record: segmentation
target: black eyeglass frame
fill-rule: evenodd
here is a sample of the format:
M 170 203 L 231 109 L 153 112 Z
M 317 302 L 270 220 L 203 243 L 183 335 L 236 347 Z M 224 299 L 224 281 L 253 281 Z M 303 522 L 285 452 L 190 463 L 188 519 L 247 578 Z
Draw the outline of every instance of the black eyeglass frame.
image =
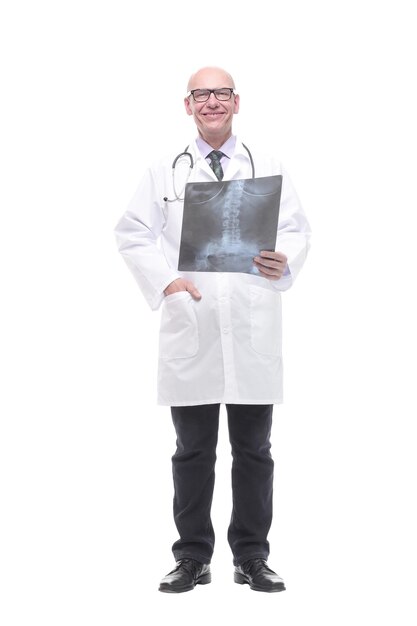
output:
M 195 102 L 205 102 L 209 100 L 212 93 L 214 94 L 215 98 L 219 101 L 227 101 L 231 99 L 232 95 L 234 95 L 234 88 L 218 88 L 214 89 L 197 89 L 191 90 L 187 97 L 189 97 L 192 95 Z M 195 97 L 194 93 L 199 91 L 208 92 L 208 95 L 206 99 L 202 100 L 197 100 Z M 224 91 L 228 90 L 230 94 L 228 98 L 224 99 L 219 99 L 216 92 Z

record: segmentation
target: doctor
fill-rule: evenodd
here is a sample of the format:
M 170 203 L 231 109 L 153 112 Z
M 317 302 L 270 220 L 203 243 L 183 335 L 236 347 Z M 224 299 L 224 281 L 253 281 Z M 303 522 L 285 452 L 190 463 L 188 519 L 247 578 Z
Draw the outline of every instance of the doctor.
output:
M 258 591 L 273 592 L 285 590 L 284 580 L 267 565 L 269 546 L 267 538 L 272 520 L 273 468 L 270 446 L 273 405 L 282 402 L 281 293 L 292 285 L 305 260 L 308 248 L 309 226 L 291 182 L 279 162 L 254 150 L 250 154 L 232 132 L 233 116 L 239 112 L 240 99 L 230 74 L 218 67 L 204 67 L 191 76 L 184 101 L 186 113 L 194 118 L 198 133 L 172 171 L 174 154 L 149 168 L 115 230 L 119 249 L 151 308 L 155 310 L 162 306 L 159 349 L 158 384 L 158 404 L 170 406 L 178 446 L 173 457 L 174 517 L 180 538 L 172 545 L 176 566 L 160 583 L 159 591 L 177 593 L 211 582 L 210 563 L 214 547 L 214 532 L 210 516 L 213 491 L 220 404 L 226 405 L 232 456 L 233 509 L 227 535 L 235 567 L 234 581 Z M 188 181 L 208 181 L 250 178 L 254 162 L 257 177 L 281 174 L 283 178 L 276 252 L 260 250 L 253 261 L 257 273 L 183 272 L 177 270 L 182 220 L 184 187 Z

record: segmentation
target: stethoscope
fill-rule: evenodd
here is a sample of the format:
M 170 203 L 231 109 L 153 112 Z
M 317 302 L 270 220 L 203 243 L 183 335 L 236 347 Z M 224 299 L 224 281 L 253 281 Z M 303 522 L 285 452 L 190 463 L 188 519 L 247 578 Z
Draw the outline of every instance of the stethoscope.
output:
M 185 187 L 189 179 L 192 170 L 194 166 L 194 159 L 192 155 L 188 150 L 189 146 L 187 146 L 184 151 L 178 154 L 175 158 L 172 164 L 172 181 L 175 198 L 171 199 L 167 197 L 163 198 L 164 202 L 184 201 L 184 195 Z M 185 183 L 183 188 L 179 194 L 176 187 L 175 178 L 175 170 L 178 160 L 184 157 L 189 158 L 189 168 Z M 246 145 L 242 143 L 242 145 L 247 152 L 250 160 L 252 172 L 252 178 L 255 178 L 255 170 L 254 163 L 252 155 L 250 151 Z

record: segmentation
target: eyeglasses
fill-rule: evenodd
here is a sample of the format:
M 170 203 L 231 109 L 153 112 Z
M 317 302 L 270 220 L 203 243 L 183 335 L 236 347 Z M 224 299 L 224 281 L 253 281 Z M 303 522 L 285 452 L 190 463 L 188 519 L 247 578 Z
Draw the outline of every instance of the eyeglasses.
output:
M 210 97 L 212 92 L 214 94 L 216 99 L 220 101 L 225 101 L 230 100 L 233 93 L 233 88 L 219 88 L 217 89 L 197 89 L 191 90 L 189 95 L 192 95 L 195 102 L 203 102 L 208 101 Z

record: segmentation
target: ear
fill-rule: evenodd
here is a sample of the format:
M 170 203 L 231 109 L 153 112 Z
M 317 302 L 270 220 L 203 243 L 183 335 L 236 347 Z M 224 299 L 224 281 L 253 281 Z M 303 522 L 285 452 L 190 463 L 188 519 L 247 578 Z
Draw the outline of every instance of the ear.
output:
M 191 105 L 188 97 L 185 97 L 184 99 L 184 103 L 187 114 L 191 116 L 193 113 Z
M 233 113 L 236 114 L 239 112 L 240 99 L 239 94 L 236 94 L 234 97 L 234 108 Z

